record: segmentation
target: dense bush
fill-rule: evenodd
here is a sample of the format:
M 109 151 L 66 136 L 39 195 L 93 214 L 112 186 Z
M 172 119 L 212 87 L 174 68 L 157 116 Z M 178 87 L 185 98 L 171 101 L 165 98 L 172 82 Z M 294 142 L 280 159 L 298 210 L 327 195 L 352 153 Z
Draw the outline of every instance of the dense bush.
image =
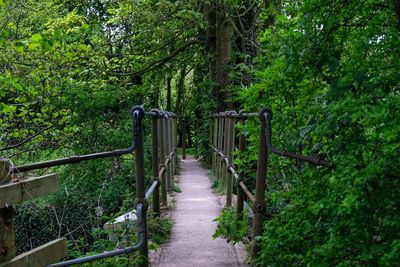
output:
M 398 79 L 400 73 L 399 58 L 400 36 L 392 2 L 388 1 L 284 1 L 279 10 L 270 10 L 276 18 L 276 25 L 261 34 L 260 39 L 264 51 L 258 58 L 258 82 L 240 91 L 240 98 L 245 104 L 246 109 L 254 110 L 264 106 L 273 109 L 273 145 L 300 153 L 317 155 L 335 163 L 337 167 L 331 170 L 273 156 L 269 159 L 267 186 L 268 205 L 273 217 L 266 222 L 262 239 L 262 252 L 258 263 L 263 266 L 311 265 L 320 266 L 336 265 L 345 266 L 394 266 L 399 259 L 400 221 L 399 213 L 400 167 L 398 159 L 400 152 L 400 90 Z M 251 131 L 256 139 L 256 128 L 249 125 Z

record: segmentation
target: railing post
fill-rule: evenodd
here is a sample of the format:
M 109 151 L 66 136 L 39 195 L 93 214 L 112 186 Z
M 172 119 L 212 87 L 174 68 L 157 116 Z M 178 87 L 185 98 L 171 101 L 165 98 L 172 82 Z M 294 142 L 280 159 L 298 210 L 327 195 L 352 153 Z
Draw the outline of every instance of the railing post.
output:
M 176 153 L 175 148 L 174 131 L 174 121 L 175 121 L 174 117 L 171 117 L 171 123 L 170 121 L 171 130 L 171 135 L 170 133 L 171 140 L 171 151 L 173 152 L 172 159 L 172 169 L 171 167 L 172 178 L 174 181 L 175 175 L 175 171 L 176 165 L 175 167 L 176 161 Z
M 227 117 L 227 146 L 226 150 L 227 152 L 226 156 L 228 160 L 229 164 L 233 166 L 232 161 L 233 163 L 233 153 L 235 136 L 234 131 L 234 122 L 235 118 L 231 115 L 233 115 L 237 113 L 233 111 L 234 112 L 228 112 Z M 233 183 L 233 176 L 229 169 L 229 166 L 227 166 L 227 172 L 226 176 L 227 180 L 226 186 L 227 184 L 227 195 L 226 206 L 228 207 L 232 206 Z
M 181 132 L 182 138 L 181 136 L 182 148 L 182 159 L 185 160 L 186 158 L 186 120 L 184 117 L 181 121 Z
M 221 123 L 222 119 L 220 115 L 222 114 L 220 113 L 219 112 L 217 119 L 218 130 L 217 139 L 217 149 L 220 150 L 221 150 L 221 142 L 222 138 Z M 221 159 L 219 155 L 217 155 L 216 158 L 216 178 L 220 179 L 220 171 Z
M 145 239 L 144 243 L 139 251 L 141 257 L 143 257 L 144 261 L 140 266 L 148 266 L 148 253 L 147 246 L 148 248 L 147 231 L 147 223 L 146 214 L 148 206 L 145 196 L 145 183 L 144 160 L 144 156 L 143 133 L 143 122 L 144 112 L 143 108 L 137 106 L 132 109 L 133 114 L 138 116 L 136 128 L 136 147 L 135 151 L 136 187 L 136 205 L 142 203 L 144 207 L 143 210 L 143 218 L 144 230 L 143 228 Z
M 263 115 L 266 111 L 266 109 L 262 109 L 259 113 L 260 120 L 259 143 L 259 147 L 257 167 L 256 190 L 255 200 L 253 204 L 253 212 L 254 214 L 253 227 L 252 260 L 254 261 L 258 256 L 260 252 L 261 248 L 259 242 L 256 237 L 262 235 L 262 231 L 264 219 L 264 215 L 266 210 L 265 193 L 265 184 L 267 165 L 267 156 L 266 133 L 265 129 L 267 124 Z
M 241 220 L 243 219 L 244 199 L 244 192 L 242 188 L 239 183 L 243 180 L 244 173 L 241 169 L 239 173 L 241 178 L 236 181 L 237 193 L 237 220 Z M 239 150 L 242 154 L 245 151 L 246 141 L 245 135 L 241 132 L 239 139 Z M 240 120 L 243 125 L 245 120 L 241 117 L 240 116 Z M 241 114 L 241 112 L 238 113 Z
M 229 120 L 230 120 L 228 116 L 229 112 L 225 112 L 224 117 L 224 135 L 223 133 L 224 138 L 223 147 L 223 153 L 225 156 L 225 158 L 228 154 L 229 134 Z M 226 185 L 227 185 L 229 173 L 228 166 L 227 167 L 224 157 L 223 160 L 223 180 L 225 184 Z
M 211 118 L 209 118 L 208 126 L 209 130 L 209 134 L 208 143 L 209 147 L 208 149 L 211 153 L 212 156 L 213 155 L 213 151 L 211 147 L 210 148 L 210 144 L 211 146 L 213 145 L 212 141 L 213 139 L 213 135 L 212 137 L 213 133 L 213 119 Z M 213 158 L 211 155 L 211 169 L 212 171 L 212 162 Z
M 213 146 L 216 148 L 218 148 L 217 144 L 218 136 L 218 117 L 214 117 L 213 120 L 214 127 L 213 132 L 214 132 L 213 141 Z M 216 174 L 216 170 L 217 170 L 216 166 L 217 162 L 217 157 L 218 157 L 217 153 L 213 150 L 213 169 L 212 169 L 215 176 Z
M 167 112 L 166 112 L 163 127 L 164 125 L 164 137 L 163 135 L 164 140 L 164 144 L 165 158 L 169 158 L 169 116 Z M 166 172 L 166 181 L 167 191 L 170 191 L 171 189 L 171 182 L 170 169 L 170 165 L 171 161 L 169 161 L 166 167 L 167 168 L 165 172 Z
M 216 120 L 217 120 L 216 125 L 217 123 L 217 138 L 216 147 L 219 151 L 220 147 L 221 133 L 221 118 L 218 113 Z M 218 154 L 216 154 L 215 159 L 215 177 L 218 178 L 219 178 L 219 167 L 220 159 Z
M 174 120 L 174 128 L 173 126 L 174 132 L 174 138 L 173 136 L 174 144 L 175 159 L 174 166 L 174 174 L 177 174 L 177 169 L 179 165 L 178 161 L 179 161 L 177 145 L 177 117 L 175 117 Z
M 160 216 L 160 187 L 159 166 L 158 141 L 158 123 L 159 111 L 156 109 L 151 110 L 151 111 L 156 113 L 156 116 L 152 118 L 152 174 L 154 179 L 158 179 L 159 183 L 156 188 L 153 194 L 152 201 L 152 208 L 154 213 L 156 217 Z
M 168 152 L 171 156 L 169 170 L 170 176 L 170 180 L 169 189 L 172 190 L 172 183 L 174 178 L 174 174 L 173 170 L 174 166 L 174 154 L 171 155 L 171 152 L 173 152 L 173 148 L 172 128 L 172 118 L 170 115 L 168 122 L 168 136 L 169 152 Z
M 160 152 L 160 163 L 160 167 L 164 166 L 165 161 L 165 157 L 164 136 L 165 135 L 164 128 L 164 113 L 162 112 L 160 117 L 158 120 L 159 136 L 159 143 L 158 141 Z M 166 175 L 165 170 L 164 172 L 160 178 L 161 180 L 161 202 L 163 206 L 167 206 L 167 198 Z

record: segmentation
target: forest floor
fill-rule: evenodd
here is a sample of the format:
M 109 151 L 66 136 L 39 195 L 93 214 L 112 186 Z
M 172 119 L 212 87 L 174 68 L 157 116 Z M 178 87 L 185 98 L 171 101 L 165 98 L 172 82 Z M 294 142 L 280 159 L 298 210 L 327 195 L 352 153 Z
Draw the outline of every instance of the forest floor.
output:
M 179 186 L 182 192 L 176 194 L 176 209 L 172 212 L 172 217 L 174 221 L 173 232 L 171 239 L 166 245 L 159 249 L 158 253 L 152 255 L 151 264 L 153 266 L 225 266 L 245 266 L 242 264 L 245 260 L 245 252 L 243 246 L 228 244 L 225 240 L 218 238 L 214 240 L 212 237 L 215 231 L 217 224 L 214 219 L 219 216 L 222 207 L 220 197 L 212 193 L 210 181 L 207 175 L 207 171 L 201 167 L 199 162 L 194 159 L 189 159 L 181 161 L 181 173 L 178 177 Z

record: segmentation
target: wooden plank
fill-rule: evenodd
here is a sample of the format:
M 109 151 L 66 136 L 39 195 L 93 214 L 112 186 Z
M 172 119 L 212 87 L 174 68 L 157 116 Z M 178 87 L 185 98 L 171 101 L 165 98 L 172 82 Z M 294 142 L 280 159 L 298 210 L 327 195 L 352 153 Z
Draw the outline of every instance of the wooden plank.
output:
M 10 183 L 5 185 L 0 185 L 0 208 L 9 206 L 25 201 L 30 200 L 53 193 L 60 191 L 60 180 L 58 174 L 49 174 L 44 176 L 39 177 L 31 178 L 14 183 Z
M 59 262 L 62 259 L 67 256 L 67 244 L 65 239 L 57 239 L 34 249 L 25 253 L 19 255 L 15 257 L 11 260 L 0 265 L 0 267 L 43 267 L 53 263 Z
M 16 251 L 15 240 L 14 223 L 14 219 L 15 213 L 13 207 L 9 206 L 10 207 L 0 208 L 0 263 L 7 261 L 15 257 Z

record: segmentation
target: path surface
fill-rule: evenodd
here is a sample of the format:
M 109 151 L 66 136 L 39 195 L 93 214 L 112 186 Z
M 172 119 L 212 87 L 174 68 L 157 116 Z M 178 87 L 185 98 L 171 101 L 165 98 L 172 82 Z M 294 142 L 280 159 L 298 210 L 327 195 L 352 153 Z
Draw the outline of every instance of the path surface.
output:
M 216 266 L 241 266 L 239 262 L 235 247 L 221 239 L 212 240 L 212 237 L 217 225 L 213 220 L 218 216 L 221 208 L 218 197 L 211 192 L 211 186 L 206 171 L 199 164 L 198 160 L 188 159 L 181 162 L 182 169 L 179 178 L 179 186 L 183 192 L 176 194 L 176 209 L 173 213 L 174 224 L 173 233 L 170 241 L 163 250 L 159 260 L 152 266 L 183 266 L 187 267 L 194 266 L 203 266 L 207 267 Z

